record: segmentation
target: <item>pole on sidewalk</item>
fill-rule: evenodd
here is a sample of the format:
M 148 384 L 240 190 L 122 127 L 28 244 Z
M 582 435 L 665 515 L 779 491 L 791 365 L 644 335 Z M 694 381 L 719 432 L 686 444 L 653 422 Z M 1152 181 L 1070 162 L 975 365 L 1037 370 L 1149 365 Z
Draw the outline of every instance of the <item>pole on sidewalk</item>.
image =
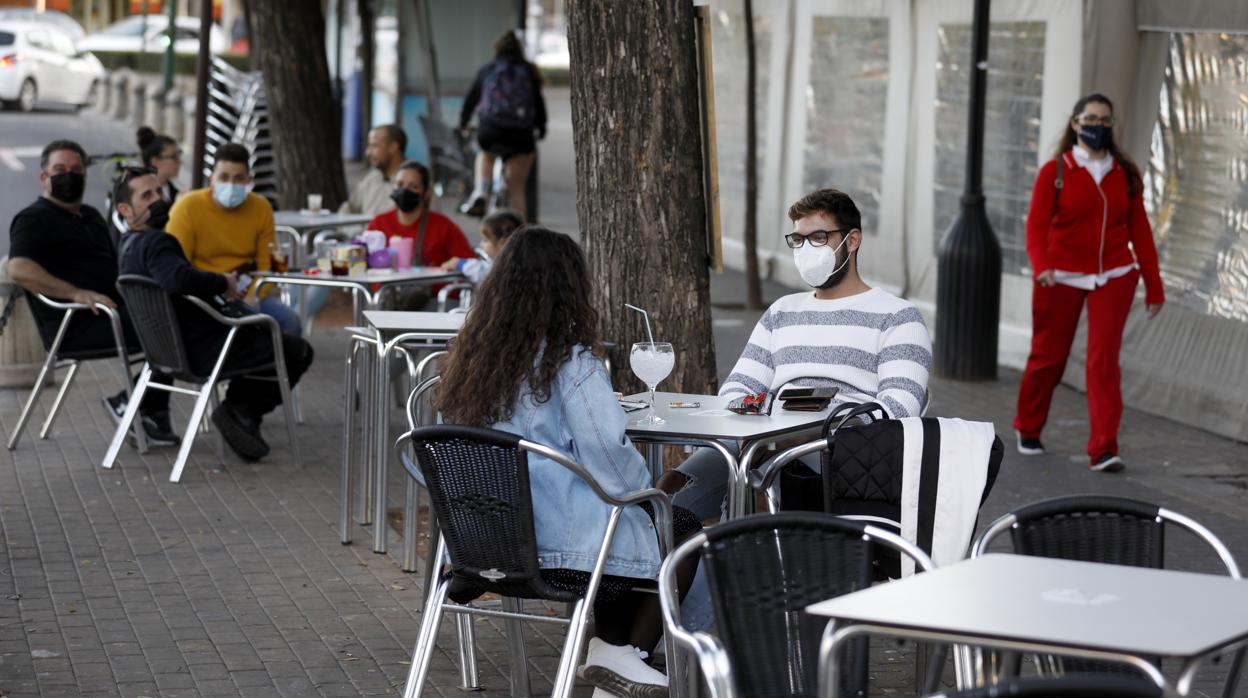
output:
M 203 186 L 206 143 L 208 87 L 211 57 L 210 48 L 210 32 L 212 24 L 212 0 L 201 0 L 200 30 L 196 80 L 195 134 L 192 179 L 192 188 L 199 188 Z
M 982 182 L 990 0 L 975 0 L 974 12 L 966 174 L 960 213 L 942 240 L 938 256 L 938 278 L 934 358 L 937 375 L 960 380 L 992 380 L 996 379 L 1002 262 L 1001 248 L 987 217 Z
M 163 64 L 163 88 L 166 93 L 172 88 L 174 71 L 176 32 L 177 0 L 166 0 L 167 14 L 167 21 L 166 38 L 167 42 Z

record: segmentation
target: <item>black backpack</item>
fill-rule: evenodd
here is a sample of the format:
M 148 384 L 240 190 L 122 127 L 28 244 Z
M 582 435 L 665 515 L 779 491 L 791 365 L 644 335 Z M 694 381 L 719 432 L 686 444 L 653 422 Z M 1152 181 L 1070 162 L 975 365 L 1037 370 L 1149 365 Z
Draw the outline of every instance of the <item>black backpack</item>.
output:
M 531 129 L 535 127 L 536 115 L 536 80 L 532 67 L 523 60 L 500 58 L 494 61 L 483 80 L 482 97 L 477 109 L 478 120 L 489 122 L 499 127 L 513 129 Z

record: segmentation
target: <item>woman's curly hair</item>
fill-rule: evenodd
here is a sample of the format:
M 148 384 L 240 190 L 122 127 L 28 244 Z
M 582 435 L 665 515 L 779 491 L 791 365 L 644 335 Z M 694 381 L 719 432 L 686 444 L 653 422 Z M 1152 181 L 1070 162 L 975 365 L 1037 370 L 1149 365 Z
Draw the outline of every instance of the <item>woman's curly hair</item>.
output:
M 448 423 L 485 427 L 509 419 L 525 385 L 539 403 L 549 399 L 551 387 L 561 367 L 572 358 L 572 352 L 578 345 L 600 354 L 597 311 L 591 305 L 591 286 L 583 250 L 568 236 L 542 227 L 526 226 L 513 233 L 475 295 L 473 306 L 449 351 L 433 401 Z

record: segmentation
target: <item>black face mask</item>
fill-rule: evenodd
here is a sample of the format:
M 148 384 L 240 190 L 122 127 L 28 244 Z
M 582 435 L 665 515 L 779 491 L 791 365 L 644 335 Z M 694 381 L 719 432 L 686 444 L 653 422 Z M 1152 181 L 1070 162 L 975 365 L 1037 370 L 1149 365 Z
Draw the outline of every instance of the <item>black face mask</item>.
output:
M 392 193 L 390 197 L 395 203 L 398 210 L 406 214 L 419 208 L 423 201 L 423 195 L 405 188 L 397 188 Z
M 1112 142 L 1112 127 L 1099 124 L 1093 125 L 1080 125 L 1078 135 L 1091 150 L 1097 151 L 1106 150 Z
M 168 221 L 171 205 L 163 199 L 158 199 L 151 204 L 147 210 L 147 218 L 142 227 L 154 230 L 163 230 Z
M 50 176 L 50 195 L 59 201 L 70 204 L 80 202 L 83 196 L 85 188 L 85 174 L 73 172 L 63 172 Z

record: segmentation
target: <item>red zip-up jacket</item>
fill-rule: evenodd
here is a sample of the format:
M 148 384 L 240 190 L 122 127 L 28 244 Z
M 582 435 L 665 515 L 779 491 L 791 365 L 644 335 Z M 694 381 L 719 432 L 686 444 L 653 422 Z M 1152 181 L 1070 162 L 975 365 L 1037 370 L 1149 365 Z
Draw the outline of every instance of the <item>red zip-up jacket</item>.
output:
M 1152 231 L 1144 208 L 1142 192 L 1130 198 L 1126 172 L 1117 160 L 1098 186 L 1092 174 L 1078 164 L 1072 152 L 1068 150 L 1063 156 L 1063 185 L 1059 195 L 1055 185 L 1057 168 L 1056 160 L 1049 161 L 1040 169 L 1034 186 L 1026 228 L 1026 249 L 1035 275 L 1051 269 L 1080 273 L 1095 274 L 1134 263 L 1138 263 L 1145 288 L 1145 301 L 1149 304 L 1162 304 L 1165 298 Z

